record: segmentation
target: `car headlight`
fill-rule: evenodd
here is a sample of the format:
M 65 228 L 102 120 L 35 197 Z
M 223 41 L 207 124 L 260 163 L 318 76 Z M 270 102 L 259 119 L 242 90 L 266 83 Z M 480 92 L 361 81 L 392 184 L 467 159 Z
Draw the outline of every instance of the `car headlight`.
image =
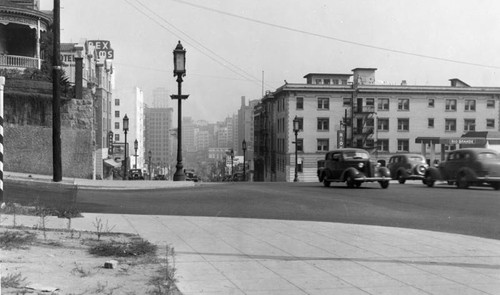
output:
M 363 168 L 364 167 L 364 163 L 360 162 L 362 163 L 358 163 L 358 168 Z

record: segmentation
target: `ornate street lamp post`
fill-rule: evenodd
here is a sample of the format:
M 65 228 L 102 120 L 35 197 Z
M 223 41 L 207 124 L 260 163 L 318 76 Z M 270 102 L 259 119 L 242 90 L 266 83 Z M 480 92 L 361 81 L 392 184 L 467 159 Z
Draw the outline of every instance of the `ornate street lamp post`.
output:
M 172 99 L 178 99 L 178 128 L 177 135 L 178 139 L 177 158 L 176 171 L 173 177 L 173 181 L 185 181 L 185 175 L 183 170 L 182 155 L 182 105 L 181 103 L 183 99 L 187 99 L 189 95 L 182 95 L 181 89 L 183 80 L 182 77 L 186 75 L 185 62 L 186 62 L 185 57 L 186 51 L 183 47 L 180 40 L 173 52 L 174 64 L 174 76 L 177 76 L 178 90 L 178 95 L 171 95 Z
M 244 154 L 243 169 L 243 181 L 246 181 L 246 153 L 247 145 L 245 140 L 243 140 L 242 143 L 242 149 Z
M 297 116 L 295 116 L 295 118 L 293 120 L 293 131 L 295 135 L 295 167 L 294 182 L 298 182 L 298 164 L 297 145 L 297 136 L 300 129 L 299 128 L 299 120 Z
M 148 157 L 149 159 L 148 164 L 148 168 L 149 180 L 153 179 L 151 177 L 151 160 L 152 154 L 151 150 L 149 151 L 148 152 Z
M 231 180 L 235 180 L 233 179 L 234 175 L 234 166 L 233 168 L 234 164 L 233 166 L 234 162 L 234 151 L 232 148 L 230 152 L 231 160 Z
M 127 180 L 128 179 L 127 170 L 128 163 L 127 146 L 127 133 L 129 129 L 129 119 L 125 113 L 123 120 L 124 142 L 124 161 L 123 176 L 123 180 Z
M 137 156 L 138 145 L 138 141 L 137 138 L 134 142 L 134 146 L 135 154 L 134 153 L 135 161 L 134 168 L 137 169 L 137 160 L 138 154 Z

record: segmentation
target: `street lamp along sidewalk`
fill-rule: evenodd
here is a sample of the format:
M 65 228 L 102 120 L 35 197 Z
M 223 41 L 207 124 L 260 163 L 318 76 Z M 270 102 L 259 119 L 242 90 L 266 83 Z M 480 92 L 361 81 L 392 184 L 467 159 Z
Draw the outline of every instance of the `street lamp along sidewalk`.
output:
M 123 119 L 123 123 L 124 139 L 124 161 L 123 176 L 123 180 L 127 180 L 128 179 L 127 174 L 127 166 L 128 168 L 127 161 L 127 133 L 129 129 L 129 119 L 126 113 Z
M 171 99 L 178 99 L 178 130 L 177 135 L 178 139 L 176 171 L 173 177 L 174 181 L 185 181 L 185 174 L 183 170 L 182 155 L 182 100 L 187 99 L 189 95 L 182 95 L 182 84 L 183 80 L 182 77 L 186 75 L 186 71 L 185 66 L 186 61 L 185 57 L 186 51 L 183 47 L 180 40 L 173 52 L 174 66 L 174 72 L 173 70 L 174 77 L 177 76 L 178 90 L 178 95 L 171 95 Z

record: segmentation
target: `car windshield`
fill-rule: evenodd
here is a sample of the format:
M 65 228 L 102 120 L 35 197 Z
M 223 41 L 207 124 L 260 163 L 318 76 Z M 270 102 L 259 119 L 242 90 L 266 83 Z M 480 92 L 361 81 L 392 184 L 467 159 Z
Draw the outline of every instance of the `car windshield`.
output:
M 417 162 L 426 163 L 426 162 L 423 156 L 409 156 L 408 158 L 410 162 Z
M 479 153 L 478 156 L 477 156 L 479 160 L 499 160 L 500 158 L 498 154 L 491 152 L 483 152 Z
M 369 159 L 369 157 L 368 153 L 362 152 L 353 151 L 349 151 L 344 153 L 344 158 L 347 159 Z

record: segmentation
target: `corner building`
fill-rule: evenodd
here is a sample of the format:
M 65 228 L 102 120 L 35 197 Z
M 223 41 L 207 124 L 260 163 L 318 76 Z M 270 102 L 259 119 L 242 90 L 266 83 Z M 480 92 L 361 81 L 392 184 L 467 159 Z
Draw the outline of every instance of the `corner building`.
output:
M 407 85 L 405 81 L 398 85 L 379 85 L 375 83 L 375 68 L 356 68 L 349 74 L 310 73 L 305 76 L 306 84 L 287 83 L 273 92 L 268 92 L 254 109 L 255 145 L 255 181 L 293 181 L 295 168 L 295 136 L 293 130 L 293 121 L 296 116 L 299 121 L 299 129 L 297 143 L 298 158 L 297 163 L 299 182 L 317 182 L 317 161 L 323 159 L 327 151 L 342 147 L 355 147 L 367 149 L 374 158 L 387 160 L 391 155 L 399 153 L 423 153 L 429 160 L 443 158 L 446 152 L 459 146 L 441 143 L 437 150 L 432 139 L 439 138 L 458 138 L 470 131 L 499 131 L 500 111 L 500 87 L 472 87 L 457 78 L 450 79 L 450 86 L 425 86 Z

